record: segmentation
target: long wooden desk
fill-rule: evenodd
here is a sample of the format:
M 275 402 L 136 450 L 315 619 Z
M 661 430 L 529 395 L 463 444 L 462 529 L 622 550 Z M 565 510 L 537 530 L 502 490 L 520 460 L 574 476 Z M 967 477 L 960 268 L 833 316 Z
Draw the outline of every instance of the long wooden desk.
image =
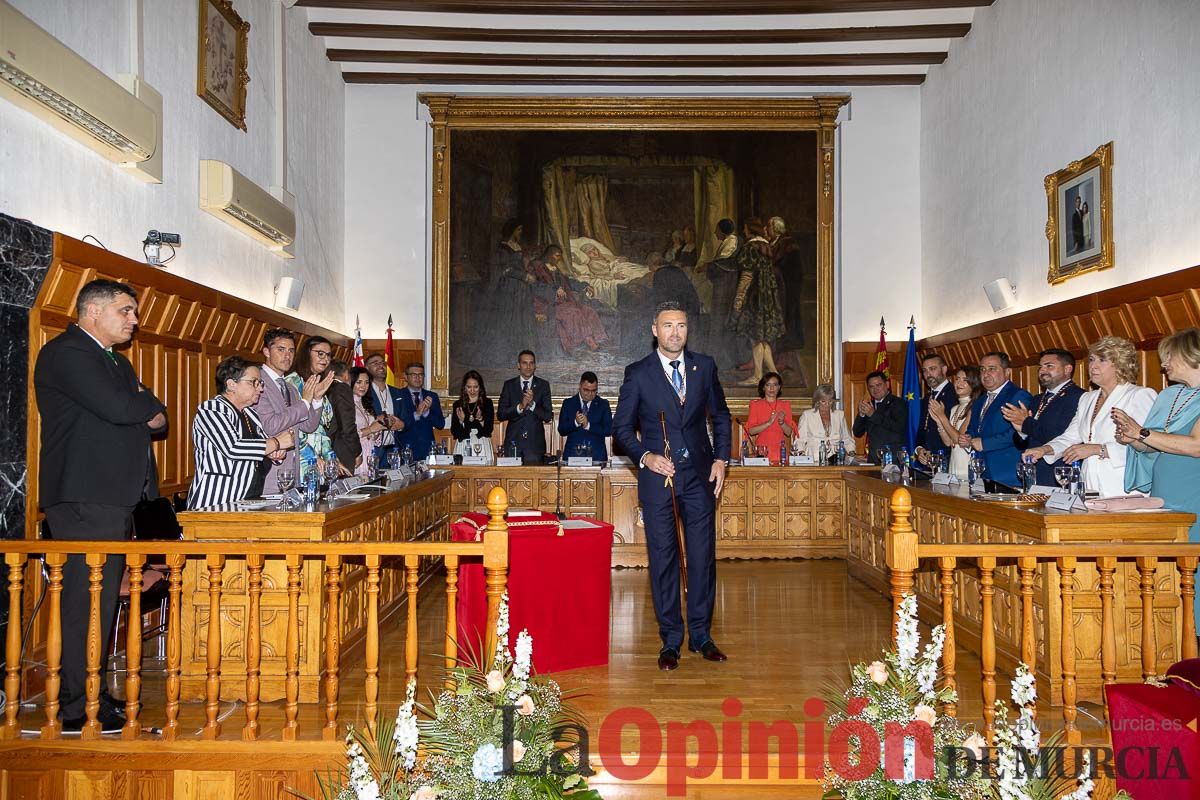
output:
M 1075 542 L 1186 542 L 1192 514 L 1160 511 L 1151 513 L 1061 512 L 1016 509 L 970 499 L 966 486 L 934 487 L 926 481 L 908 486 L 913 500 L 913 525 L 921 543 L 966 544 L 1025 544 Z M 889 501 L 898 484 L 870 474 L 846 474 L 848 561 L 850 573 L 890 597 L 890 577 L 885 558 L 885 536 L 889 520 Z M 1101 609 L 1099 578 L 1093 562 L 1080 561 L 1075 574 L 1074 614 L 1078 699 L 1101 703 Z M 1061 700 L 1061 604 L 1059 571 L 1052 562 L 1043 563 L 1034 578 L 1034 613 L 1039 681 Z M 1141 627 L 1140 576 L 1134 564 L 1121 561 L 1114 576 L 1118 680 L 1141 681 L 1140 639 L 1129 633 Z M 1021 596 L 1016 566 L 1001 565 L 994 571 L 994 628 L 998 664 L 1011 671 L 1020 656 Z M 1178 578 L 1173 564 L 1160 563 L 1157 570 L 1154 615 L 1157 627 L 1158 663 L 1163 670 L 1177 659 L 1181 625 Z M 978 653 L 981 625 L 979 582 L 974 568 L 959 566 L 955 591 L 955 628 L 958 641 Z M 937 566 L 924 561 L 914 581 L 923 619 L 937 625 L 943 615 Z
M 442 470 L 425 480 L 369 499 L 323 502 L 314 510 L 207 510 L 183 512 L 178 517 L 186 540 L 256 540 L 322 542 L 395 542 L 425 540 L 449 541 L 450 474 Z M 188 560 L 183 577 L 181 693 L 184 700 L 203 700 L 207 657 L 206 629 L 209 617 L 209 580 L 203 560 Z M 287 625 L 287 574 L 283 558 L 270 558 L 264 564 L 261 603 L 261 700 L 283 698 Z M 230 561 L 222 572 L 221 623 L 221 694 L 224 699 L 244 699 L 248 596 L 245 560 Z M 303 563 L 299 604 L 300 636 L 300 702 L 316 702 L 322 665 L 320 660 L 324 585 L 323 564 L 311 558 Z M 351 563 L 344 566 L 341 632 L 342 654 L 362 642 L 366 626 L 365 568 Z M 403 567 L 392 569 L 385 563 L 381 573 L 379 603 L 381 620 L 399 604 L 405 593 Z
M 843 474 L 877 471 L 877 467 L 752 467 L 735 465 L 728 468 L 726 484 L 717 511 L 717 558 L 846 557 Z M 562 467 L 561 474 L 554 466 L 455 466 L 450 491 L 450 510 L 453 516 L 484 509 L 487 493 L 496 486 L 505 488 L 512 506 L 554 511 L 557 504 L 568 514 L 597 518 L 615 525 L 614 566 L 647 566 L 643 523 L 637 497 L 637 468 L 628 466 L 582 468 Z

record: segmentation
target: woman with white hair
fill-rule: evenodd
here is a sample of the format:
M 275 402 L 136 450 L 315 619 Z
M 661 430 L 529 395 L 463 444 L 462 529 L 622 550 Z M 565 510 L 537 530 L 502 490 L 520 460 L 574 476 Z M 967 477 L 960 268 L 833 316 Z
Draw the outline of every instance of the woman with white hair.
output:
M 816 457 L 819 453 L 821 441 L 826 443 L 827 452 L 836 454 L 839 442 L 844 446 L 848 455 L 853 454 L 855 449 L 855 440 L 847 425 L 845 416 L 834 408 L 836 393 L 832 384 L 822 383 L 815 387 L 812 400 L 812 407 L 801 414 L 798 422 L 796 435 L 802 453 Z

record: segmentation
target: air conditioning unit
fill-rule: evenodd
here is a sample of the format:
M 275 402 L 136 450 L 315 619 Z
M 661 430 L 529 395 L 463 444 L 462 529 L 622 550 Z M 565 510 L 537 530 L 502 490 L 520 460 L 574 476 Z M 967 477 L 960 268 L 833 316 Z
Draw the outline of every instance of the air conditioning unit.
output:
M 161 135 L 158 114 L 149 106 L 4 1 L 0 0 L 0 94 L 114 162 L 129 167 L 152 158 L 160 147 Z
M 278 255 L 288 258 L 294 257 L 283 249 L 295 241 L 295 213 L 283 203 L 227 164 L 216 160 L 200 160 L 200 208 L 261 242 Z

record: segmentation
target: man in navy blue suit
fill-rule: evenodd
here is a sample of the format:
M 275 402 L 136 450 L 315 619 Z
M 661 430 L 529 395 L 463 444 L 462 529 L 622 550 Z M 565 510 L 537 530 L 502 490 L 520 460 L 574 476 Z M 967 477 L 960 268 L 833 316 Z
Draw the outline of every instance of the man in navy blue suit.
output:
M 726 657 L 709 635 L 716 590 L 715 543 L 715 506 L 725 481 L 726 459 L 731 443 L 731 419 L 713 358 L 686 350 L 689 317 L 677 301 L 659 303 L 651 330 L 659 345 L 653 353 L 626 368 L 613 426 L 615 439 L 638 465 L 638 496 L 643 512 L 653 599 L 663 645 L 657 660 L 660 670 L 676 669 L 683 641 L 684 625 L 680 609 L 680 556 L 672 499 L 672 486 L 678 506 L 685 544 L 687 575 L 687 628 L 689 649 L 710 661 L 726 661 Z M 712 426 L 711 442 L 708 433 L 708 420 Z
M 1034 397 L 1030 406 L 1009 404 L 1002 407 L 1002 414 L 1015 430 L 1014 443 L 1020 451 L 1047 444 L 1064 432 L 1074 417 L 1084 390 L 1074 383 L 1075 358 L 1070 352 L 1060 349 L 1049 349 L 1042 352 L 1039 358 L 1038 380 L 1043 392 Z M 1047 486 L 1055 486 L 1054 465 L 1062 463 L 1061 459 L 1053 464 L 1046 463 L 1044 459 L 1036 459 L 1037 484 Z
M 918 428 L 915 455 L 923 463 L 928 464 L 929 454 L 947 449 L 938 430 L 938 424 L 929 411 L 931 401 L 940 402 L 945 410 L 947 419 L 957 403 L 957 397 L 951 383 L 947 378 L 947 366 L 943 357 L 936 353 L 924 355 L 921 364 L 922 374 L 928 389 L 921 401 L 921 421 Z
M 1019 459 L 1019 453 L 1013 441 L 1012 427 L 1000 411 L 1007 404 L 1031 406 L 1033 398 L 1028 392 L 1011 383 L 1010 360 L 1005 352 L 989 352 L 982 357 L 979 365 L 980 379 L 985 391 L 972 405 L 972 417 L 966 433 L 959 439 L 961 444 L 983 454 L 987 478 L 1010 487 L 1017 486 L 1016 465 Z
M 591 445 L 591 457 L 596 461 L 607 461 L 605 438 L 612 433 L 612 416 L 609 401 L 597 395 L 598 379 L 594 372 L 586 371 L 581 375 L 578 394 L 565 399 L 560 408 L 558 427 L 559 435 L 566 437 L 564 451 L 566 458 L 575 455 L 577 445 L 587 443 Z
M 398 438 L 398 447 L 410 446 L 415 460 L 424 460 L 431 451 L 434 440 L 434 429 L 445 429 L 445 418 L 440 407 L 439 397 L 434 393 L 424 390 L 425 370 L 423 364 L 414 361 L 406 366 L 405 373 L 407 385 L 401 390 L 400 415 L 406 422 L 404 429 Z
M 387 383 L 387 367 L 385 356 L 380 353 L 373 353 L 365 358 L 365 367 L 372 377 L 371 389 L 366 396 L 369 405 L 378 422 L 385 427 L 381 434 L 380 443 L 376 446 L 374 456 L 381 464 L 386 465 L 391 452 L 398 448 L 398 439 L 407 424 L 401 414 L 402 393 L 399 389 Z

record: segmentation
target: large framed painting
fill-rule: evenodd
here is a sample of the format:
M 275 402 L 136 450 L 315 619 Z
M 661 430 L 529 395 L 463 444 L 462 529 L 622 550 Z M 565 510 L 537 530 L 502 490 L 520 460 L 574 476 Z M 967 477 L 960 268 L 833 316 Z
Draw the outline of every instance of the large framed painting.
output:
M 197 94 L 233 125 L 241 130 L 246 131 L 246 87 L 249 80 L 247 68 L 249 23 L 243 20 L 232 7 L 232 0 L 199 0 Z
M 1046 227 L 1050 258 L 1048 282 L 1055 284 L 1084 273 L 1110 268 L 1115 265 L 1112 220 L 1112 183 L 1113 143 L 1109 142 L 1099 147 L 1090 155 L 1046 177 L 1045 182 L 1048 204 L 1048 219 Z
M 720 98 L 513 98 L 425 95 L 432 121 L 433 207 L 432 386 L 456 394 L 464 372 L 478 369 L 492 394 L 514 373 L 519 352 L 528 348 L 537 354 L 538 371 L 559 398 L 574 393 L 584 370 L 598 374 L 602 393 L 615 396 L 626 365 L 650 353 L 653 310 L 663 300 L 677 300 L 689 313 L 689 348 L 715 357 L 727 394 L 735 400 L 757 396 L 757 376 L 769 370 L 781 373 L 788 398 L 809 398 L 815 385 L 833 378 L 834 131 L 843 96 L 780 99 Z

